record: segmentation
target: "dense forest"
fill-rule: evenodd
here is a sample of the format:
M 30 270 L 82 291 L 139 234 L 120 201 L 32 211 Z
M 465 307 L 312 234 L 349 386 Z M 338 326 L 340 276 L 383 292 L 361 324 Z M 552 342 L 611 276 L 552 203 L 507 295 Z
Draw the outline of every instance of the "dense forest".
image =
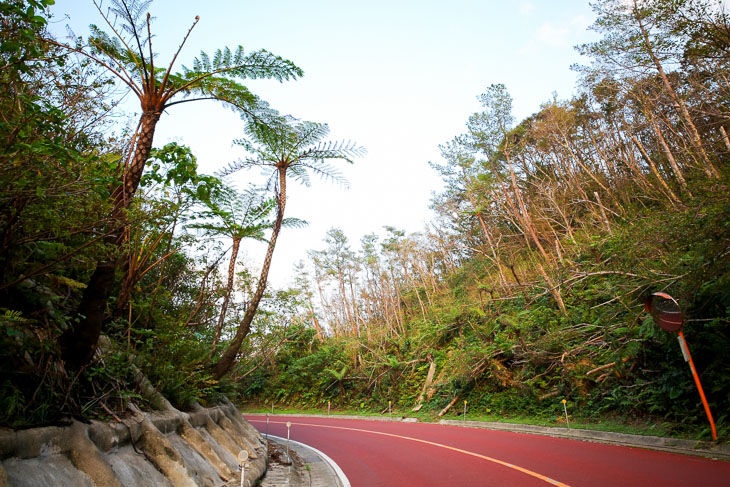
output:
M 53 0 L 12 0 L 3 3 L 0 57 L 0 179 L 0 424 L 18 427 L 55 422 L 64 417 L 106 417 L 124 413 L 130 402 L 153 408 L 142 375 L 177 407 L 214 402 L 222 393 L 244 404 L 343 409 L 380 412 L 391 402 L 403 414 L 445 415 L 462 412 L 452 405 L 468 400 L 469 412 L 502 417 L 526 416 L 556 419 L 566 398 L 574 415 L 590 419 L 665 421 L 710 437 L 699 397 L 674 335 L 658 329 L 643 306 L 648 295 L 660 291 L 676 297 L 686 316 L 685 332 L 721 435 L 727 435 L 730 405 L 730 107 L 730 16 L 713 0 L 600 0 L 593 4 L 598 41 L 577 47 L 591 62 L 574 68 L 581 76 L 573 98 L 547 100 L 534 115 L 516 121 L 507 87 L 492 83 L 478 98 L 482 110 L 466 115 L 465 132 L 440 145 L 442 159 L 430 163 L 444 183 L 430 203 L 436 216 L 421 233 L 409 234 L 390 226 L 353 244 L 339 228 L 330 229 L 321 247 L 295 268 L 296 286 L 275 290 L 266 283 L 279 232 L 305 223 L 285 216 L 287 182 L 308 183 L 311 174 L 341 181 L 337 163 L 351 162 L 365 151 L 356 144 L 328 142 L 328 126 L 283 115 L 245 88 L 248 79 L 294 80 L 303 74 L 297 65 L 268 52 L 223 48 L 209 56 L 203 53 L 188 67 L 152 54 L 152 22 L 144 1 L 116 0 L 111 3 L 123 26 L 92 27 L 90 37 L 67 45 L 48 34 L 45 9 Z M 168 106 L 188 102 L 221 104 L 239 113 L 247 128 L 236 143 L 247 155 L 212 175 L 198 174 L 195 155 L 184 144 L 151 145 L 156 125 Z M 271 174 L 266 185 L 239 190 L 227 183 L 227 176 L 254 166 Z M 110 116 L 122 93 L 140 99 L 140 117 L 123 124 Z M 267 249 L 263 262 L 238 262 L 240 249 L 251 241 L 263 241 Z

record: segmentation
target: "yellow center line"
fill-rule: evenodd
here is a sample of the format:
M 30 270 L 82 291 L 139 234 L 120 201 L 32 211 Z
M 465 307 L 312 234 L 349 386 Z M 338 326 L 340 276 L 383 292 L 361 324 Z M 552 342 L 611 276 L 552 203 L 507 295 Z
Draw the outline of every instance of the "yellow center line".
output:
M 306 426 L 318 428 L 326 428 L 353 431 L 380 435 L 403 439 L 443 448 L 489 461 L 521 472 L 556 486 L 563 487 L 570 487 L 569 485 L 555 480 L 548 477 L 527 469 L 495 458 L 469 451 L 447 445 L 416 438 L 389 433 L 356 428 L 327 425 L 322 425 L 303 423 L 292 423 L 292 425 Z M 252 422 L 264 423 L 266 421 L 258 420 L 248 420 Z M 285 424 L 285 422 L 275 421 L 270 422 L 274 424 Z

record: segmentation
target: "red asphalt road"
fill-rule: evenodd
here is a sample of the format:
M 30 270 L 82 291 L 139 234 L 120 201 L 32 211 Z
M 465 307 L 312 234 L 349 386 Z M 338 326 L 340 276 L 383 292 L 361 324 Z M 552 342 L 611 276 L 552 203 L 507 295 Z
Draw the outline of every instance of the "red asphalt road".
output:
M 270 434 L 286 438 L 286 421 L 292 422 L 291 438 L 320 450 L 332 458 L 346 474 L 353 487 L 518 486 L 522 487 L 556 485 L 600 487 L 605 486 L 649 487 L 654 486 L 730 486 L 730 462 L 647 450 L 526 434 L 423 423 L 410 423 L 289 416 L 271 416 L 268 430 Z M 246 415 L 247 419 L 262 433 L 266 430 L 266 416 Z

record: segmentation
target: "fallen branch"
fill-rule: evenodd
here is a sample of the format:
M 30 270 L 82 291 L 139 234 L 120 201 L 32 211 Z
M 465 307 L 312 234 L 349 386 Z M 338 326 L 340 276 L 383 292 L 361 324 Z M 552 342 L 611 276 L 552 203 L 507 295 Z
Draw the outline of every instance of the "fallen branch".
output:
M 538 397 L 539 402 L 540 401 L 549 398 L 554 397 L 558 395 L 560 391 L 556 390 L 549 392 Z
M 424 397 L 428 388 L 431 384 L 436 370 L 436 365 L 435 361 L 431 361 L 425 382 L 421 392 L 416 402 L 416 406 L 412 410 L 418 412 L 421 409 Z
M 460 396 L 459 392 L 453 399 L 437 416 L 441 417 L 448 412 L 451 407 L 457 402 Z
M 588 376 L 592 374 L 612 367 L 616 365 L 616 361 L 609 363 L 591 370 L 585 373 L 587 374 L 584 375 Z M 630 358 L 631 357 L 625 357 L 620 361 L 623 363 L 627 362 Z

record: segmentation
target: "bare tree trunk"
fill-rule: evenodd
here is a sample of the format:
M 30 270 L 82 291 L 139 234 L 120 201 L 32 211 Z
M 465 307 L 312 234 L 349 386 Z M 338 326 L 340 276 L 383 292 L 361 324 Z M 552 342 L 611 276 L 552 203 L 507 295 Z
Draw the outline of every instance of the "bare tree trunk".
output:
M 655 66 L 665 87 L 675 106 L 687 126 L 693 147 L 698 154 L 702 161 L 702 167 L 706 174 L 713 178 L 719 178 L 719 174 L 717 170 L 711 162 L 705 151 L 698 131 L 683 100 L 678 96 L 664 70 L 659 60 L 654 53 L 648 33 L 640 17 L 637 14 L 636 19 L 641 30 L 647 52 Z M 634 8 L 636 9 L 636 0 L 634 0 Z
M 425 309 L 422 299 L 420 296 L 420 293 L 416 285 L 411 288 L 416 295 L 422 315 L 423 321 L 426 322 L 427 320 L 426 316 Z
M 572 226 L 569 221 L 562 205 L 557 202 L 553 188 L 548 188 L 546 193 L 547 198 L 560 216 L 563 222 L 563 225 L 569 236 L 571 241 L 575 242 L 574 232 L 573 234 Z
M 562 253 L 560 247 L 559 239 L 557 237 L 555 240 L 555 245 L 556 253 L 561 264 L 563 263 L 563 258 Z
M 357 324 L 354 319 L 348 301 L 346 293 L 342 271 L 338 265 L 338 280 L 340 293 L 343 301 L 344 313 L 349 323 L 352 334 L 356 337 L 358 336 L 358 331 Z
M 656 122 L 652 116 L 650 123 L 658 139 L 666 157 L 683 191 L 687 193 L 691 197 L 693 197 L 687 186 L 687 183 L 663 135 Z
M 587 175 L 607 193 L 605 194 L 611 195 L 610 191 L 580 159 L 573 146 L 570 142 L 565 134 L 561 130 L 560 132 L 566 148 L 575 162 L 585 173 Z
M 321 280 L 319 276 L 316 276 L 315 279 L 317 285 L 318 293 L 320 300 L 320 305 L 322 306 L 322 310 L 324 314 L 325 320 L 326 318 L 329 306 L 325 299 Z M 333 327 L 333 331 L 337 336 L 339 334 L 339 330 Z
M 233 339 L 219 360 L 210 370 L 215 379 L 219 379 L 228 374 L 236 362 L 236 359 L 243 341 L 250 331 L 251 325 L 267 285 L 268 275 L 277 239 L 282 225 L 286 202 L 286 168 L 279 168 L 279 193 L 277 199 L 277 214 L 276 219 L 261 272 L 255 292 Z
M 632 136 L 632 140 L 636 146 L 639 150 L 642 156 L 651 170 L 655 177 L 658 181 L 666 193 L 669 197 L 672 204 L 679 203 L 679 199 L 677 197 L 660 174 L 657 169 L 654 163 L 649 156 L 645 150 L 643 146 L 636 136 Z
M 316 335 L 319 341 L 324 341 L 324 335 L 321 326 L 317 317 L 311 301 L 307 304 L 309 305 L 309 310 L 311 319 L 316 331 Z
M 116 255 L 102 261 L 97 262 L 96 267 L 85 289 L 76 312 L 78 319 L 77 323 L 63 334 L 60 338 L 62 357 L 66 365 L 72 369 L 79 369 L 88 363 L 92 358 L 96 349 L 106 311 L 108 301 L 114 285 L 118 261 Z M 149 110 L 142 114 L 130 164 L 123 169 L 119 185 L 113 190 L 110 198 L 113 202 L 109 224 L 112 229 L 106 242 L 118 248 L 122 246 L 126 221 L 125 211 L 130 205 L 139 183 L 151 149 L 155 129 L 161 112 Z
M 604 165 L 612 180 L 616 183 L 618 178 L 616 173 L 616 169 L 610 158 L 606 154 L 602 147 L 598 142 L 593 133 L 589 130 L 587 130 L 590 139 L 592 144 L 596 150 L 602 160 Z
M 513 166 L 510 159 L 509 152 L 505 150 L 505 154 L 510 171 L 513 189 L 522 213 L 522 218 L 526 230 L 531 237 L 534 243 L 540 252 L 545 262 L 549 263 L 550 259 L 540 242 L 538 237 L 532 225 L 532 223 L 521 195 L 520 189 L 517 184 L 516 177 Z M 538 269 L 545 280 L 561 311 L 566 315 L 568 314 L 559 289 L 554 284 L 541 264 L 538 264 Z
M 719 130 L 720 130 L 723 140 L 724 144 L 728 151 L 730 151 L 730 140 L 726 131 L 724 127 L 720 126 Z
M 441 417 L 447 413 L 450 409 L 458 400 L 460 396 L 460 393 L 457 393 L 456 395 L 449 404 L 438 413 L 438 417 Z
M 188 317 L 185 322 L 185 326 L 189 325 L 194 318 L 196 317 L 203 305 L 203 299 L 208 279 L 210 275 L 215 269 L 222 258 L 226 254 L 221 254 L 214 263 L 208 266 L 201 282 L 200 289 L 196 298 L 196 303 L 195 307 L 192 312 Z
M 594 191 L 594 195 L 598 204 L 604 225 L 606 229 L 611 237 L 613 234 L 610 225 L 610 223 L 607 217 L 604 207 L 602 203 L 599 195 L 597 191 Z
M 431 384 L 436 370 L 436 365 L 435 361 L 431 358 L 429 368 L 425 382 L 421 392 L 417 399 L 416 404 L 412 410 L 416 412 L 420 410 L 427 390 Z
M 481 227 L 487 239 L 490 250 L 499 274 L 501 283 L 503 288 L 507 289 L 507 281 L 502 268 L 491 234 L 487 228 L 487 227 L 480 212 L 477 216 Z
M 429 303 L 429 306 L 433 306 L 433 302 L 429 293 L 429 284 L 426 278 L 428 275 L 428 269 L 424 269 L 420 262 L 417 260 L 412 262 L 412 263 L 418 274 L 419 279 L 422 285 L 426 296 Z
M 213 340 L 211 347 L 210 356 L 212 357 L 215 353 L 216 348 L 220 339 L 230 298 L 234 284 L 235 272 L 235 267 L 242 238 L 238 236 L 233 236 L 233 244 L 231 252 L 231 257 L 229 263 L 227 284 L 226 289 Z
M 618 135 L 618 139 L 619 151 L 622 153 L 624 161 L 636 178 L 642 187 L 648 190 L 654 188 L 654 187 L 649 181 L 641 170 L 632 150 L 629 150 L 630 144 L 627 144 L 625 140 L 621 137 L 621 133 L 618 127 L 614 127 Z

